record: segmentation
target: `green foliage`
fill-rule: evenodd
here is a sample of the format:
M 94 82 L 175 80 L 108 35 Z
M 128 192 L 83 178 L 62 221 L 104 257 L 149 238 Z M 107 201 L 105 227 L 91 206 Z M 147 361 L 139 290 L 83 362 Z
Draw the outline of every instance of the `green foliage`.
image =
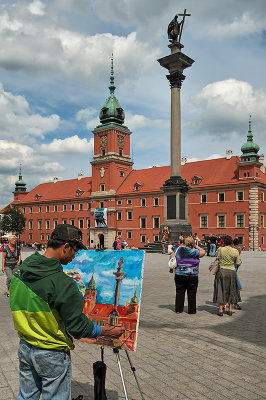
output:
M 2 219 L 0 223 L 0 229 L 5 232 L 10 232 L 20 234 L 25 230 L 26 220 L 26 219 L 17 206 L 8 206 L 6 210 L 3 213 Z

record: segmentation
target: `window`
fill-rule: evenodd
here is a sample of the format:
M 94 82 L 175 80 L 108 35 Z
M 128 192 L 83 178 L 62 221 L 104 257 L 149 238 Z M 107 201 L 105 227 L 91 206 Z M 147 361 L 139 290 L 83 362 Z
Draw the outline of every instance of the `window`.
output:
M 117 200 L 117 205 L 122 205 L 122 200 Z
M 33 220 L 29 220 L 29 229 L 33 229 Z
M 262 233 L 261 238 L 261 244 L 264 244 L 265 240 L 264 242 L 264 235 Z
M 29 240 L 32 241 L 32 233 L 30 233 L 29 236 Z
M 154 206 L 159 206 L 159 199 L 160 198 L 156 197 L 154 199 Z
M 201 194 L 201 203 L 207 203 L 207 194 Z
M 159 242 L 159 235 L 154 235 L 154 242 Z
M 88 210 L 92 209 L 91 208 L 91 204 L 92 203 L 88 202 Z
M 100 184 L 100 191 L 105 191 L 105 184 Z
M 39 206 L 39 213 L 42 213 L 42 206 Z
M 140 228 L 145 229 L 146 229 L 146 217 L 140 217 Z
M 141 235 L 141 242 L 144 243 L 146 242 L 146 235 Z
M 218 215 L 218 228 L 225 228 L 225 215 Z
M 201 215 L 200 218 L 200 227 L 203 228 L 207 228 L 208 226 L 208 216 L 206 215 Z
M 24 206 L 22 209 L 22 213 L 25 214 L 26 210 Z
M 50 240 L 50 234 L 48 234 L 46 235 L 47 241 Z
M 117 211 L 117 220 L 120 220 L 118 221 L 122 220 L 122 211 Z
M 79 203 L 79 209 L 80 211 L 83 210 L 83 203 Z
M 67 211 L 67 204 L 63 204 L 63 210 L 64 212 Z
M 29 213 L 32 213 L 33 212 L 33 208 L 31 207 L 29 207 Z
M 50 212 L 50 206 L 48 204 L 46 207 L 46 211 L 47 213 Z
M 119 156 L 122 156 L 123 155 L 123 151 L 120 147 L 119 149 Z
M 130 210 L 128 211 L 127 212 L 127 220 L 132 220 L 132 211 Z
M 243 201 L 244 199 L 244 192 L 242 191 L 238 191 L 237 194 L 237 201 Z
M 242 235 L 236 235 L 237 239 L 239 240 L 239 244 L 242 245 L 243 245 L 244 241 L 244 236 Z
M 132 204 L 132 199 L 127 199 L 127 204 L 130 205 Z
M 218 201 L 220 202 L 224 202 L 225 200 L 225 193 L 219 193 L 218 196 Z
M 50 220 L 46 220 L 46 229 L 50 229 Z
M 42 229 L 42 220 L 38 220 L 38 229 Z
M 63 219 L 62 223 L 63 221 L 63 224 L 67 224 L 67 219 Z
M 102 149 L 102 156 L 105 156 L 106 152 L 105 154 L 105 149 Z
M 70 219 L 70 223 L 73 227 L 75 224 L 75 219 Z
M 84 228 L 84 221 L 85 220 L 81 219 L 79 221 L 79 228 L 82 229 Z
M 120 171 L 120 177 L 124 177 L 124 172 L 122 171 Z
M 262 214 L 261 213 L 260 218 L 261 227 L 264 227 L 264 214 Z
M 261 190 L 261 200 L 263 203 L 264 199 L 264 192 L 265 191 Z
M 236 227 L 239 228 L 243 228 L 244 226 L 244 214 L 238 214 L 236 217 Z
M 58 223 L 58 220 L 56 219 L 54 219 L 53 223 L 54 221 L 54 229 L 55 229 Z
M 160 217 L 153 217 L 153 228 L 158 229 L 160 228 Z
M 146 200 L 147 199 L 143 198 L 141 200 L 141 206 L 144 207 L 146 206 Z
M 87 227 L 89 230 L 90 226 L 90 219 L 87 219 Z
M 118 234 L 116 235 L 121 237 L 122 236 L 122 232 L 120 231 L 119 231 L 116 233 Z
M 58 212 L 58 206 L 56 205 L 54 205 L 54 212 Z
M 75 204 L 73 202 L 71 205 L 71 211 L 75 211 Z
M 131 231 L 127 231 L 127 239 L 132 239 L 132 232 Z
M 44 234 L 41 234 L 41 240 L 44 241 Z
M 104 208 L 104 202 L 102 201 L 100 202 L 99 203 L 100 208 Z

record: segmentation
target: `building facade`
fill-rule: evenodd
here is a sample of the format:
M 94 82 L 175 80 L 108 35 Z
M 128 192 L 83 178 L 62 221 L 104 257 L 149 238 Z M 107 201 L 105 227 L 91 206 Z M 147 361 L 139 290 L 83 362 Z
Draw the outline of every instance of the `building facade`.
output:
M 156 167 L 134 171 L 130 151 L 130 142 L 131 132 L 124 124 L 124 111 L 115 96 L 113 61 L 111 63 L 110 94 L 100 112 L 100 124 L 94 130 L 94 156 L 92 162 L 92 177 L 85 177 L 81 174 L 75 179 L 61 181 L 55 178 L 53 182 L 41 184 L 28 192 L 20 170 L 18 180 L 15 184 L 14 201 L 10 204 L 18 206 L 26 218 L 26 228 L 20 239 L 27 243 L 39 242 L 45 245 L 57 223 L 67 223 L 75 225 L 82 230 L 85 244 L 91 248 L 102 247 L 111 249 L 116 235 L 121 237 L 132 247 L 137 247 L 159 240 L 160 225 L 164 222 L 164 194 L 161 188 L 170 175 L 170 166 Z M 258 155 L 259 147 L 253 140 L 250 120 L 246 143 L 241 148 L 242 153 L 240 157 L 233 155 L 231 151 L 227 151 L 226 157 L 222 158 L 188 163 L 182 158 L 181 176 L 189 184 L 188 203 L 188 218 L 193 230 L 200 238 L 211 233 L 221 235 L 229 234 L 234 237 L 238 237 L 246 249 L 265 248 L 266 222 L 266 180 L 264 162 L 264 156 Z

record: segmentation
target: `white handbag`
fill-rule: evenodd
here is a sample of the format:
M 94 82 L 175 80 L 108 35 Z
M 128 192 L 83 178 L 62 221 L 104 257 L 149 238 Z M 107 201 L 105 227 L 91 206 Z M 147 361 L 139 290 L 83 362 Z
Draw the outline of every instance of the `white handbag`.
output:
M 177 249 L 171 256 L 168 262 L 168 267 L 173 270 L 177 265 L 176 257 Z

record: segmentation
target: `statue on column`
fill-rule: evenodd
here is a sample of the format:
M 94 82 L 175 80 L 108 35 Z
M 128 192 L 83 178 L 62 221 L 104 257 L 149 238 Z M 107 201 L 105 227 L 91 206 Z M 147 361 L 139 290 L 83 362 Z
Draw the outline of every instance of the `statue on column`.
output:
M 178 19 L 178 15 L 175 15 L 174 19 L 169 23 L 168 28 L 168 37 L 170 41 L 171 42 L 173 43 L 178 41 L 179 33 L 180 35 L 181 24 L 182 22 L 179 23 L 177 20 Z

